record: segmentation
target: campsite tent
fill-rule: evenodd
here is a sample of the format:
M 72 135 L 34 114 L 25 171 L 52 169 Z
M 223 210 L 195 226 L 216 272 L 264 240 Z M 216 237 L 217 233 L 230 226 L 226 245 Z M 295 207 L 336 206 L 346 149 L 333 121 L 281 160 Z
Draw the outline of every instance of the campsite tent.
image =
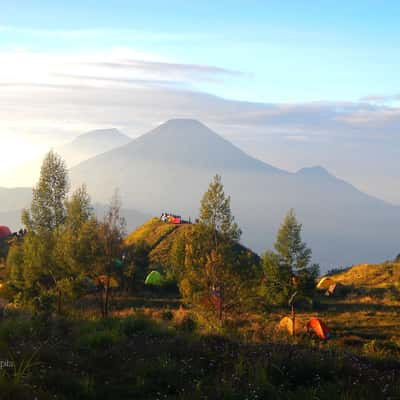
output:
M 11 236 L 12 233 L 10 229 L 6 226 L 0 226 L 0 239 L 4 239 L 10 236 Z
M 124 265 L 124 264 L 123 260 L 119 259 L 118 260 L 117 258 L 113 260 L 114 264 L 117 269 L 122 269 Z
M 321 278 L 318 283 L 317 285 L 317 289 L 326 290 L 332 285 L 337 283 L 336 282 L 336 281 L 330 277 L 328 276 L 324 276 L 326 277 Z
M 161 273 L 157 271 L 151 271 L 147 276 L 145 280 L 145 284 L 147 285 L 160 286 L 165 282 Z
M 278 330 L 282 331 L 286 331 L 291 335 L 293 335 L 293 321 L 291 317 L 286 316 L 281 319 L 277 327 Z M 300 320 L 296 318 L 294 326 L 295 326 L 295 333 L 298 333 L 302 331 L 304 326 L 304 323 Z
M 329 331 L 327 327 L 324 323 L 323 321 L 318 318 L 314 317 L 313 317 L 308 321 L 306 326 L 309 333 L 313 332 L 318 338 L 325 340 L 326 340 L 330 337 Z

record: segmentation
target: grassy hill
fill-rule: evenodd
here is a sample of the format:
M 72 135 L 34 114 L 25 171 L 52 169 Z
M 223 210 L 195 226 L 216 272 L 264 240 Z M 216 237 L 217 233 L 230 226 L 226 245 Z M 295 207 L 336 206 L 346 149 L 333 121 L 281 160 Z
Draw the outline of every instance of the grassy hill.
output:
M 195 225 L 189 224 L 176 225 L 163 222 L 158 218 L 154 217 L 128 235 L 125 240 L 125 245 L 130 246 L 135 245 L 142 242 L 147 244 L 150 248 L 149 255 L 149 260 L 150 264 L 158 264 L 164 266 L 168 264 L 170 253 L 174 243 L 180 238 L 192 230 Z M 259 258 L 257 254 L 239 244 L 237 247 L 238 254 L 245 254 L 254 258 L 254 261 L 258 261 Z
M 133 246 L 139 243 L 145 243 L 150 247 L 149 256 L 149 260 L 150 264 L 159 264 L 165 266 L 168 262 L 170 252 L 173 245 L 176 240 L 187 232 L 192 229 L 193 225 L 186 224 L 176 225 L 163 222 L 159 218 L 154 217 L 128 235 L 125 240 L 125 244 L 129 246 Z
M 400 282 L 400 263 L 387 262 L 380 264 L 362 264 L 354 266 L 344 271 L 332 275 L 332 278 L 338 282 L 348 286 L 352 285 L 358 287 L 383 289 L 398 285 Z

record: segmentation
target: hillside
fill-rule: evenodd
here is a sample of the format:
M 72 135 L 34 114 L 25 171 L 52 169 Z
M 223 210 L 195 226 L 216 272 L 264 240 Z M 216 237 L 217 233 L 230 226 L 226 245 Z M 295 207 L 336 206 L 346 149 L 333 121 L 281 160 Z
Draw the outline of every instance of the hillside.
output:
M 387 262 L 380 264 L 362 264 L 354 266 L 342 272 L 332 275 L 333 279 L 345 285 L 368 288 L 376 288 L 383 289 L 398 285 L 400 284 L 400 263 Z
M 90 194 L 96 202 L 106 203 L 118 187 L 124 207 L 132 208 L 151 215 L 156 215 L 166 207 L 194 219 L 197 215 L 200 200 L 215 173 L 221 174 L 226 193 L 232 197 L 232 211 L 243 232 L 243 243 L 260 253 L 272 247 L 279 226 L 288 209 L 294 208 L 304 228 L 303 235 L 306 242 L 313 250 L 314 261 L 321 264 L 322 270 L 343 265 L 351 265 L 366 261 L 375 262 L 398 254 L 398 227 L 400 223 L 400 207 L 393 206 L 359 191 L 350 184 L 337 178 L 321 167 L 306 168 L 294 173 L 281 170 L 250 156 L 198 121 L 185 119 L 169 120 L 157 128 L 118 148 L 92 158 L 71 169 L 71 181 L 75 187 L 86 183 Z
M 149 256 L 149 260 L 150 264 L 157 264 L 163 266 L 168 265 L 171 250 L 175 242 L 192 230 L 194 225 L 190 224 L 174 225 L 163 222 L 158 218 L 154 217 L 128 235 L 125 240 L 125 244 L 129 246 L 144 242 L 150 247 Z M 238 244 L 238 253 L 242 253 L 244 252 L 254 258 L 255 262 L 258 260 L 258 256 L 250 250 Z

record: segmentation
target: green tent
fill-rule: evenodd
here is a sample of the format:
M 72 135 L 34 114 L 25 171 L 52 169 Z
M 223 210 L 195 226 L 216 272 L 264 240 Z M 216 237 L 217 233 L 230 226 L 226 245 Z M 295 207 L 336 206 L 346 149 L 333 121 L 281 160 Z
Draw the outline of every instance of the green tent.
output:
M 145 280 L 145 284 L 147 285 L 160 286 L 164 283 L 164 279 L 161 273 L 157 271 L 151 271 L 147 276 Z
M 122 269 L 124 265 L 123 261 L 120 259 L 114 259 L 113 261 L 116 268 L 118 269 Z

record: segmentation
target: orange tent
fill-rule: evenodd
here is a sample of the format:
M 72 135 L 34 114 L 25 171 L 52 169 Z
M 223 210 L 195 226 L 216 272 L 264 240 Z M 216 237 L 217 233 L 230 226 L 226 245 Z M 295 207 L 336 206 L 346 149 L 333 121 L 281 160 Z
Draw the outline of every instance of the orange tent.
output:
M 307 326 L 307 331 L 310 332 L 314 332 L 316 336 L 323 340 L 327 340 L 329 338 L 330 334 L 328 329 L 324 322 L 318 318 L 312 317 L 308 322 L 306 326 Z

